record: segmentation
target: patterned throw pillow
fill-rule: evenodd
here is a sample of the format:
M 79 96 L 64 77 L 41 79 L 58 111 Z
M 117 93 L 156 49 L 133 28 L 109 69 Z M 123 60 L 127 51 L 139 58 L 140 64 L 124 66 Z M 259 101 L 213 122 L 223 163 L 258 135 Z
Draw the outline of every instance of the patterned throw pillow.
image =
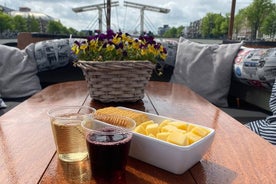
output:
M 165 61 L 166 62 L 160 62 L 161 65 L 167 65 L 174 66 L 175 64 L 177 51 L 178 43 L 177 41 L 168 39 L 162 39 L 161 41 L 157 40 L 158 42 L 162 44 L 162 46 L 166 49 L 167 53 L 167 57 Z
M 69 39 L 57 39 L 53 40 L 49 40 L 38 42 L 35 45 L 34 52 L 36 63 L 37 61 L 38 72 L 44 71 L 51 70 L 62 67 L 68 64 L 70 59 L 71 48 L 69 44 Z
M 157 42 L 161 43 L 164 48 L 165 48 L 167 52 L 167 56 L 165 61 L 161 60 L 157 61 L 156 67 L 152 74 L 151 79 L 151 80 L 164 81 L 170 81 L 171 75 L 172 75 L 176 59 L 176 55 L 177 51 L 178 41 L 171 39 L 156 39 Z
M 235 79 L 241 82 L 255 87 L 266 88 L 271 89 L 276 75 L 276 48 L 264 49 L 266 48 L 255 48 L 241 47 L 240 51 L 235 59 L 234 67 L 233 69 L 234 75 L 233 75 Z

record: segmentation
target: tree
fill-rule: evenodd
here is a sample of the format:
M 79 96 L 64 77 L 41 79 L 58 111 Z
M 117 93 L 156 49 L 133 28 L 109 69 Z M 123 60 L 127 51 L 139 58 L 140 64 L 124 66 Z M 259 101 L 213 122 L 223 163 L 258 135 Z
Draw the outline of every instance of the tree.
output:
M 177 34 L 176 32 L 177 36 L 176 34 L 177 38 L 183 35 L 184 27 L 185 26 L 179 26 L 177 29 Z
M 12 29 L 12 18 L 8 15 L 4 13 L 0 12 L 0 34 L 4 33 L 2 32 L 6 30 Z
M 246 17 L 246 8 L 242 9 L 240 9 L 238 13 L 235 17 L 234 28 L 234 32 L 236 35 L 241 31 L 243 27 L 248 27 Z
M 228 30 L 228 20 L 220 14 L 211 13 L 207 13 L 205 17 L 202 19 L 201 28 L 201 33 L 203 37 L 204 38 L 219 38 L 225 36 Z
M 274 38 L 274 37 L 276 34 L 276 4 L 274 4 L 274 8 L 273 9 L 267 16 L 264 21 L 262 25 L 261 30 L 264 34 L 266 34 L 270 36 L 270 38 Z
M 250 27 L 251 27 L 251 39 L 253 39 L 253 40 L 257 38 L 257 32 L 259 32 L 262 23 L 265 19 L 269 11 L 270 13 L 274 7 L 275 8 L 272 3 L 272 0 L 254 0 L 253 3 L 248 6 L 245 11 L 246 11 L 246 17 Z
M 167 38 L 176 38 L 177 36 L 177 29 L 174 27 L 171 28 L 165 32 L 163 36 Z
M 13 17 L 13 29 L 18 32 L 26 32 L 27 30 L 27 20 L 21 16 L 17 15 L 18 16 Z
M 78 31 L 75 29 L 70 27 L 68 30 L 70 34 L 77 35 L 78 35 Z
M 39 19 L 37 19 L 33 16 L 29 16 L 25 18 L 19 15 L 13 17 L 7 14 L 0 11 L 0 34 L 1 34 L 5 31 L 26 32 L 45 32 L 44 25 L 45 27 L 45 20 Z M 71 34 L 83 36 L 83 34 L 72 28 L 69 28 L 69 29 L 62 25 L 60 21 L 51 21 L 47 22 L 46 20 L 47 24 L 47 33 L 56 34 Z
M 212 32 L 213 37 L 216 38 L 220 38 L 225 36 L 225 33 L 226 35 L 228 31 L 228 27 L 226 18 L 224 17 L 220 14 L 214 14 L 214 22 Z
M 70 33 L 67 28 L 62 25 L 60 21 L 49 21 L 47 28 L 47 31 L 45 32 L 52 34 L 68 34 Z
M 203 38 L 205 38 L 210 37 L 211 33 L 211 28 L 212 30 L 211 25 L 211 17 L 210 13 L 206 13 L 208 14 L 202 19 L 200 30 L 202 31 L 200 31 Z
M 38 20 L 34 18 L 36 17 L 33 16 L 28 16 L 26 22 L 27 20 L 27 31 L 30 32 L 40 32 L 40 26 Z
M 226 37 L 228 35 L 229 27 L 230 15 L 229 13 L 224 17 L 223 18 L 223 19 L 220 24 L 220 31 L 221 37 Z

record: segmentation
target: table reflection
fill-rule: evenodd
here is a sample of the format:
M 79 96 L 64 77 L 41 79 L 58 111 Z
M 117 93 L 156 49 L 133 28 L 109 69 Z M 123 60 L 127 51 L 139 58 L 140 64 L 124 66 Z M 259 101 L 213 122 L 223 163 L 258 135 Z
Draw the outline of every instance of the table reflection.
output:
M 62 167 L 63 175 L 66 180 L 67 181 L 71 183 L 72 182 L 79 183 L 89 181 L 91 180 L 91 172 L 90 167 L 89 160 L 83 160 L 85 161 L 73 162 L 67 162 L 59 161 L 59 165 Z

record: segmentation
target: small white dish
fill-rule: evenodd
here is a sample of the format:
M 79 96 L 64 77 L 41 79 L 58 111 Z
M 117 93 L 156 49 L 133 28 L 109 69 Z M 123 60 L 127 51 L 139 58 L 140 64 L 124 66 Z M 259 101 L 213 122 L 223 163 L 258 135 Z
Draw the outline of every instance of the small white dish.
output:
M 199 162 L 210 146 L 212 144 L 215 133 L 215 130 L 211 128 L 199 125 L 198 126 L 203 127 L 211 131 L 209 134 L 198 141 L 188 146 L 180 146 L 147 136 L 134 132 L 131 144 L 130 151 L 129 155 L 132 157 L 165 170 L 175 174 L 182 174 L 198 162 Z M 177 121 L 181 121 L 166 117 L 140 111 L 123 107 L 117 107 L 119 108 L 126 109 L 146 114 L 148 117 L 156 123 L 160 123 L 166 119 Z

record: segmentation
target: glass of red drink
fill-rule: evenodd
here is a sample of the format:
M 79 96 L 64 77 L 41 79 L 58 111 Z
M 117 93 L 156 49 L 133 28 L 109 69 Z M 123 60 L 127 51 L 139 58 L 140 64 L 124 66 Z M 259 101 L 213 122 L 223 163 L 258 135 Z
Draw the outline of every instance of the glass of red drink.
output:
M 121 117 L 119 118 L 124 118 L 124 123 L 119 125 L 113 124 L 108 123 L 94 119 L 92 122 L 83 122 L 82 125 L 86 133 L 86 140 L 89 156 L 91 167 L 92 175 L 96 181 L 102 182 L 104 181 L 110 183 L 118 183 L 125 179 L 125 169 L 129 152 L 132 135 L 132 130 L 136 125 L 135 121 L 129 118 Z

